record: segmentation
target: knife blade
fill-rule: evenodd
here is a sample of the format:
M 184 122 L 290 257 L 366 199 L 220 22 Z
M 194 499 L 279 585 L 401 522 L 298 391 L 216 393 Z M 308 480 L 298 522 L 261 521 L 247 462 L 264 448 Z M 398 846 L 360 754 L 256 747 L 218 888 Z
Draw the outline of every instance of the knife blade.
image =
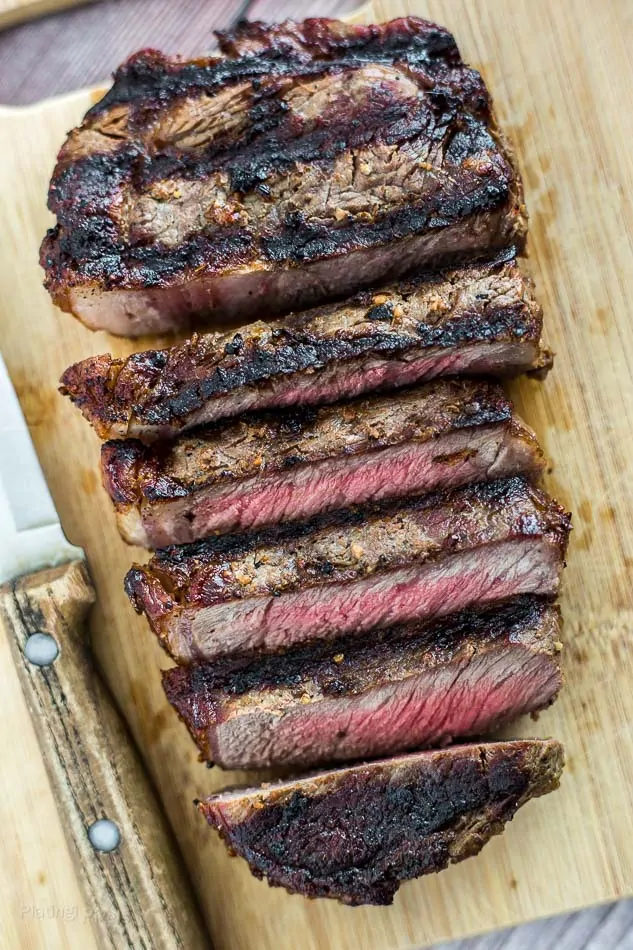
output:
M 210 946 L 178 851 L 127 729 L 106 686 L 95 670 L 87 640 L 86 618 L 95 598 L 83 551 L 66 539 L 4 361 L 0 356 L 0 617 L 0 625 L 9 640 L 18 675 L 35 727 L 98 946 L 117 950 L 201 948 Z
M 0 584 L 26 573 L 74 560 L 84 560 L 83 549 L 69 543 L 65 537 L 17 398 L 3 359 L 0 355 L 0 485 Z

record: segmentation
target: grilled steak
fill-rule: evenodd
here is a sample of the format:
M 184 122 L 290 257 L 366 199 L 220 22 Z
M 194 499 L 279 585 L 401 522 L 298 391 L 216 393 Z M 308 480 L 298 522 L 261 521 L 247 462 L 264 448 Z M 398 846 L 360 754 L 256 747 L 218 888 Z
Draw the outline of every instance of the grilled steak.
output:
M 464 746 L 417 754 L 319 773 L 313 776 L 264 787 L 223 792 L 197 804 L 201 812 L 219 832 L 232 853 L 246 859 L 253 875 L 306 897 L 331 897 L 349 905 L 390 904 L 401 882 L 441 869 L 478 853 L 526 801 L 557 789 L 565 759 L 562 746 L 555 741 L 537 739 Z
M 126 589 L 137 611 L 145 613 L 154 631 L 175 659 L 185 662 L 260 649 L 274 650 L 315 638 L 329 638 L 456 611 L 471 605 L 504 599 L 522 593 L 553 595 L 557 592 L 570 523 L 561 506 L 518 476 L 407 501 L 347 510 L 302 523 L 283 525 L 257 533 L 219 537 L 158 552 L 147 566 L 134 566 L 126 576 Z
M 243 25 L 219 38 L 225 57 L 182 62 L 150 50 L 137 53 L 117 71 L 112 89 L 89 112 L 61 149 L 49 191 L 49 206 L 58 223 L 44 240 L 41 253 L 47 285 L 56 303 L 92 327 L 126 335 L 161 332 L 189 323 L 192 315 L 244 320 L 310 305 L 439 261 L 523 243 L 526 227 L 521 182 L 492 116 L 489 96 L 479 73 L 464 66 L 452 35 L 439 26 L 411 17 L 376 26 L 354 26 L 324 19 L 271 27 Z
M 229 334 L 208 334 L 161 351 L 147 351 L 119 361 L 108 355 L 92 357 L 69 368 L 61 379 L 62 391 L 72 399 L 103 438 L 134 436 L 148 442 L 202 424 L 249 410 L 330 403 L 376 389 L 396 387 L 447 374 L 466 373 L 509 375 L 528 370 L 543 371 L 552 359 L 541 346 L 542 313 L 533 296 L 531 285 L 513 260 L 431 275 L 374 294 L 364 293 L 345 303 L 298 314 L 271 325 L 256 323 Z
M 163 672 L 164 692 L 189 729 L 204 757 L 226 769 L 254 769 L 278 766 L 304 768 L 341 761 L 382 756 L 446 743 L 455 737 L 481 735 L 523 713 L 541 709 L 552 703 L 560 687 L 560 615 L 557 608 L 533 597 L 523 597 L 495 609 L 466 611 L 432 623 L 415 623 L 375 633 L 368 642 L 350 638 L 331 644 L 316 643 L 278 656 L 251 660 L 221 660 L 214 663 L 177 667 Z
M 412 390 L 329 407 L 253 415 L 212 425 L 170 443 L 147 447 L 137 440 L 109 441 L 102 448 L 102 472 L 104 484 L 115 504 L 121 535 L 130 542 L 152 548 L 197 540 L 213 533 L 247 530 L 282 521 L 306 519 L 322 511 L 345 507 L 354 504 L 455 486 L 521 472 L 539 475 L 545 462 L 533 433 L 513 413 L 500 385 L 482 381 L 446 379 Z

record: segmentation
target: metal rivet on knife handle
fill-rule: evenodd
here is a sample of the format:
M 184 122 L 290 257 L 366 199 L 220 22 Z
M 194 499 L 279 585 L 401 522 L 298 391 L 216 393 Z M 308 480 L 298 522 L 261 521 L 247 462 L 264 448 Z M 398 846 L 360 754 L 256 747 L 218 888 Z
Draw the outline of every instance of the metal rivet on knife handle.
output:
M 45 667 L 49 666 L 56 660 L 59 655 L 59 647 L 55 638 L 48 634 L 38 632 L 29 636 L 24 645 L 24 653 L 28 661 L 34 665 L 41 667 Z
M 93 823 L 88 829 L 88 837 L 94 849 L 101 852 L 108 853 L 116 850 L 119 846 L 121 841 L 121 837 L 119 829 L 116 823 L 108 819 L 100 819 Z

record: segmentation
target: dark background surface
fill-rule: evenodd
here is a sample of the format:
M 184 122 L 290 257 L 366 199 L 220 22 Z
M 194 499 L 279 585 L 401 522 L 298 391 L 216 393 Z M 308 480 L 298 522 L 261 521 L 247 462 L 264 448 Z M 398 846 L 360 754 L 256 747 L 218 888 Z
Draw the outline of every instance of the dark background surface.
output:
M 57 14 L 10 29 L 0 35 L 0 102 L 6 104 L 26 104 L 103 81 L 109 77 L 118 64 L 133 52 L 143 47 L 156 47 L 168 52 L 191 56 L 207 52 L 215 46 L 214 30 L 226 29 L 241 18 L 271 20 L 281 20 L 287 17 L 330 16 L 344 15 L 359 5 L 355 0 L 290 0 L 255 0 L 241 3 L 228 0 L 104 0 L 98 3 Z
M 261 0 L 240 3 L 229 0 L 104 0 L 98 3 L 54 15 L 0 33 L 0 104 L 24 105 L 105 81 L 120 62 L 137 49 L 152 46 L 174 54 L 189 56 L 208 52 L 215 47 L 214 30 L 226 29 L 241 18 L 279 21 L 287 17 L 342 16 L 357 7 L 357 0 L 315 0 L 280 2 Z M 631 901 L 532 924 L 480 938 L 443 945 L 445 950 L 633 950 L 633 905 Z M 574 0 L 552 0 L 570 3 Z

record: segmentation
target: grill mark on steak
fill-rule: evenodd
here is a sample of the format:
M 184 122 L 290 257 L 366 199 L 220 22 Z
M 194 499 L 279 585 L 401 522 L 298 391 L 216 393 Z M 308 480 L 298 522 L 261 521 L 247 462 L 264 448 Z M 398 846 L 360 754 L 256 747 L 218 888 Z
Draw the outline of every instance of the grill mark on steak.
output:
M 152 628 L 175 659 L 183 661 L 257 649 L 276 649 L 308 638 L 329 637 L 425 616 L 432 616 L 480 602 L 503 599 L 521 593 L 556 594 L 571 520 L 557 503 L 519 476 L 428 495 L 401 503 L 383 503 L 325 515 L 308 522 L 282 525 L 250 534 L 219 537 L 159 551 L 145 567 L 135 566 L 126 575 L 125 588 L 136 610 L 145 613 Z
M 493 835 L 498 834 L 524 803 L 558 788 L 564 761 L 563 747 L 555 741 L 533 739 L 465 746 L 417 754 L 320 773 L 313 776 L 263 787 L 221 793 L 197 804 L 201 812 L 218 831 L 232 854 L 246 858 L 253 875 L 306 897 L 332 897 L 346 904 L 390 904 L 402 881 L 435 872 L 478 853 Z M 326 834 L 323 829 L 336 829 L 336 834 Z
M 501 386 L 484 381 L 449 379 L 399 393 L 319 409 L 301 408 L 280 413 L 245 415 L 237 421 L 217 423 L 171 442 L 148 447 L 135 440 L 105 442 L 101 456 L 103 482 L 115 505 L 119 528 L 126 541 L 152 548 L 192 541 L 219 532 L 248 530 L 281 521 L 307 519 L 325 510 L 464 484 L 521 472 L 539 475 L 545 463 L 533 433 L 514 414 Z
M 231 82 L 254 78 L 257 82 L 272 76 L 318 75 L 324 72 L 337 73 L 343 68 L 353 68 L 376 62 L 403 62 L 413 71 L 436 73 L 428 81 L 431 88 L 440 77 L 448 83 L 466 78 L 471 84 L 465 91 L 471 108 L 475 111 L 486 110 L 488 98 L 479 72 L 464 67 L 452 34 L 442 27 L 414 17 L 407 17 L 376 25 L 351 25 L 340 21 L 318 18 L 267 25 L 260 22 L 240 23 L 233 30 L 216 33 L 223 58 L 210 57 L 186 62 L 169 60 L 157 51 L 147 50 L 132 57 L 118 70 L 113 87 L 91 109 L 89 114 L 100 118 L 113 108 L 140 102 L 151 109 L 171 98 L 180 100 L 188 95 L 216 90 Z M 246 39 L 246 33 L 257 30 L 259 35 L 256 48 Z
M 511 257 L 459 270 L 431 274 L 373 293 L 362 293 L 344 303 L 297 314 L 275 324 L 255 323 L 230 333 L 202 335 L 165 350 L 144 351 L 121 361 L 106 355 L 89 358 L 69 368 L 61 379 L 61 392 L 69 396 L 103 438 L 132 436 L 148 441 L 249 410 L 324 403 L 357 396 L 369 390 L 391 388 L 439 376 L 463 372 L 501 375 L 546 368 L 550 358 L 541 345 L 542 312 L 534 297 L 531 283 Z
M 242 599 L 203 608 L 188 606 L 153 624 L 173 655 L 186 661 L 197 658 L 211 659 L 218 655 L 282 649 L 315 638 L 332 638 L 352 631 L 359 636 L 391 622 L 404 622 L 421 617 L 435 617 L 479 603 L 490 603 L 526 592 L 552 596 L 557 593 L 562 565 L 560 552 L 549 540 L 529 538 L 522 541 L 506 540 L 488 544 L 484 550 L 459 551 L 411 568 L 396 568 L 367 578 L 291 592 L 278 599 L 274 595 Z
M 381 279 L 398 277 L 416 268 L 524 243 L 526 220 L 520 179 L 498 130 L 481 75 L 463 65 L 452 36 L 434 25 L 412 17 L 369 28 L 321 20 L 313 25 L 286 23 L 270 42 L 233 59 L 171 60 L 154 51 L 139 52 L 117 71 L 113 87 L 70 134 L 59 155 L 49 191 L 49 206 L 58 219 L 42 244 L 41 260 L 54 301 L 93 327 L 133 335 L 188 325 L 193 316 L 232 319 L 283 312 L 343 295 Z M 240 46 L 227 38 L 227 49 Z
M 370 642 L 349 638 L 327 645 L 316 643 L 274 657 L 217 661 L 213 665 L 197 664 L 163 671 L 163 689 L 206 759 L 230 770 L 280 767 L 307 768 L 334 762 L 382 756 L 449 742 L 456 737 L 483 734 L 521 714 L 550 706 L 561 686 L 559 609 L 533 597 L 524 597 L 492 610 L 469 610 L 434 623 L 416 623 L 374 633 Z

